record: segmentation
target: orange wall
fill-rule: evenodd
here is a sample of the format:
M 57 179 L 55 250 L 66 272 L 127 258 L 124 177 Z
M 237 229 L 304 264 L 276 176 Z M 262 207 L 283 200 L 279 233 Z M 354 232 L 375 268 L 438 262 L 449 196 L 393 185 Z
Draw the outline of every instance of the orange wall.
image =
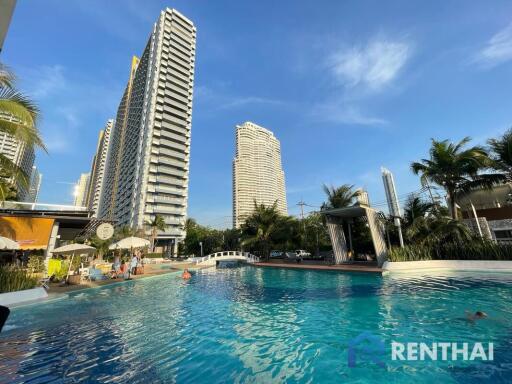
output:
M 20 248 L 24 250 L 37 249 L 45 249 L 47 248 L 53 225 L 55 219 L 45 218 L 22 217 L 10 216 L 0 216 L 0 235 L 16 241 L 20 244 Z

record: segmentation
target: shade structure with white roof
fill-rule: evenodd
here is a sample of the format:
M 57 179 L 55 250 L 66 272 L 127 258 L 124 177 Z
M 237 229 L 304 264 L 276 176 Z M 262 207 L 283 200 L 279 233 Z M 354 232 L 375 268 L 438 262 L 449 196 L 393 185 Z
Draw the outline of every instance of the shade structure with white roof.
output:
M 381 267 L 384 262 L 387 258 L 387 249 L 384 237 L 384 232 L 383 227 L 379 220 L 377 211 L 365 204 L 357 204 L 348 207 L 323 210 L 319 212 L 326 217 L 326 222 L 329 235 L 333 249 L 335 264 L 342 264 L 350 261 L 348 249 L 343 227 L 344 222 L 348 223 L 349 244 L 352 244 L 351 237 L 350 226 L 354 219 L 358 217 L 365 217 L 369 228 L 375 251 L 378 266 Z
M 19 243 L 18 243 L 15 241 L 5 237 L 0 236 L 0 250 L 17 250 L 20 248 Z
M 150 241 L 142 238 L 134 237 L 127 237 L 109 246 L 110 251 L 111 250 L 128 249 L 134 249 L 148 247 L 150 246 Z

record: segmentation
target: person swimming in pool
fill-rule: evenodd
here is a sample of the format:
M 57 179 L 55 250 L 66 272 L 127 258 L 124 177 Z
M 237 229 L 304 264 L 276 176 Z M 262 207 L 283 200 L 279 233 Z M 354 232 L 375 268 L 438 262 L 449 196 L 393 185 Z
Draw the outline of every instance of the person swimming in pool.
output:
M 192 277 L 189 271 L 187 270 L 189 269 L 184 269 L 182 276 L 183 279 L 187 280 L 191 278 Z
M 481 311 L 477 311 L 474 313 L 472 313 L 468 311 L 466 311 L 466 318 L 469 322 L 474 323 L 478 320 L 488 318 L 488 316 L 485 312 Z

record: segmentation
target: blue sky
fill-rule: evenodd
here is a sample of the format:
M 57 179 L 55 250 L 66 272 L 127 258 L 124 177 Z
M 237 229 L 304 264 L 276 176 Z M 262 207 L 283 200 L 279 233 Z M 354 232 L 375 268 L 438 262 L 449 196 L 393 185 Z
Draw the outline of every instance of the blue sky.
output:
M 312 206 L 319 206 L 323 200 L 322 183 L 336 184 L 349 183 L 367 189 L 373 202 L 385 200 L 379 168 L 384 165 L 393 172 L 400 195 L 419 189 L 419 181 L 409 170 L 409 162 L 427 156 L 430 138 L 457 140 L 469 134 L 479 144 L 512 126 L 512 3 L 506 1 L 480 2 L 454 1 L 208 1 L 66 0 L 25 1 L 19 0 L 0 59 L 18 74 L 21 88 L 36 99 L 42 109 L 43 119 L 40 127 L 49 148 L 49 154 L 38 153 L 37 164 L 44 175 L 40 202 L 71 203 L 71 183 L 89 169 L 98 134 L 108 118 L 114 116 L 128 76 L 131 55 L 141 53 L 159 11 L 167 6 L 176 8 L 195 22 L 197 29 L 197 57 L 192 129 L 189 215 L 217 228 L 231 224 L 231 163 L 234 153 L 234 128 L 237 123 L 251 121 L 271 129 L 281 142 L 290 214 L 299 213 L 298 201 L 302 199 Z

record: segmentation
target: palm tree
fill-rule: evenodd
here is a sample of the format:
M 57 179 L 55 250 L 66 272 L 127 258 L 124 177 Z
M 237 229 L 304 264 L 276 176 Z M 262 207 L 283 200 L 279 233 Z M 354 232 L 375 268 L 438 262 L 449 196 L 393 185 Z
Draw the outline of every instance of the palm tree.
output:
M 429 214 L 432 210 L 435 205 L 424 200 L 417 196 L 412 196 L 407 199 L 404 205 L 404 213 L 403 220 L 406 227 L 414 222 L 417 218 L 423 218 Z
M 151 230 L 151 248 L 154 253 L 155 244 L 155 242 L 157 235 L 158 231 L 164 231 L 167 227 L 169 225 L 167 225 L 163 216 L 157 215 L 155 215 L 154 219 L 151 221 L 146 222 L 147 226 L 149 226 Z
M 282 230 L 282 226 L 280 226 L 282 217 L 277 210 L 277 201 L 271 206 L 266 206 L 263 204 L 258 204 L 255 200 L 254 205 L 254 211 L 241 226 L 242 236 L 242 245 L 257 249 L 265 256 L 269 257 L 271 246 L 275 241 L 276 236 L 278 236 L 280 230 Z
M 18 91 L 15 87 L 15 75 L 5 66 L 0 63 L 0 133 L 4 133 L 13 137 L 20 143 L 29 147 L 36 146 L 46 151 L 44 144 L 37 127 L 37 123 L 39 115 L 39 110 L 33 101 Z M 13 183 L 26 187 L 28 186 L 28 178 L 24 171 L 10 160 L 4 155 L 0 154 L 0 201 L 4 200 L 12 194 L 12 187 Z
M 463 242 L 472 240 L 474 235 L 468 226 L 459 220 L 444 216 L 429 215 L 431 216 L 422 217 L 415 219 L 413 223 L 405 230 L 408 239 L 415 243 L 424 244 L 439 244 L 449 242 L 461 243 Z
M 354 186 L 348 184 L 344 184 L 338 187 L 328 186 L 324 184 L 323 189 L 327 197 L 327 202 L 323 203 L 321 209 L 324 210 L 326 209 L 343 208 L 353 205 L 357 196 L 361 192 L 353 190 Z
M 474 146 L 466 149 L 465 147 L 471 139 L 468 136 L 457 143 L 452 143 L 447 140 L 439 141 L 432 139 L 432 145 L 430 151 L 430 159 L 423 159 L 419 162 L 413 162 L 410 169 L 416 174 L 421 174 L 421 180 L 424 185 L 430 181 L 440 186 L 446 190 L 448 197 L 452 218 L 457 219 L 456 203 L 457 195 L 468 192 L 475 188 L 482 187 L 489 188 L 502 180 L 501 175 L 495 174 L 480 174 L 481 171 L 491 166 L 492 162 L 484 148 L 479 146 Z
M 493 167 L 498 171 L 503 172 L 508 180 L 512 180 L 512 128 L 504 133 L 500 138 L 493 139 L 489 139 L 488 143 L 492 157 L 493 162 Z

